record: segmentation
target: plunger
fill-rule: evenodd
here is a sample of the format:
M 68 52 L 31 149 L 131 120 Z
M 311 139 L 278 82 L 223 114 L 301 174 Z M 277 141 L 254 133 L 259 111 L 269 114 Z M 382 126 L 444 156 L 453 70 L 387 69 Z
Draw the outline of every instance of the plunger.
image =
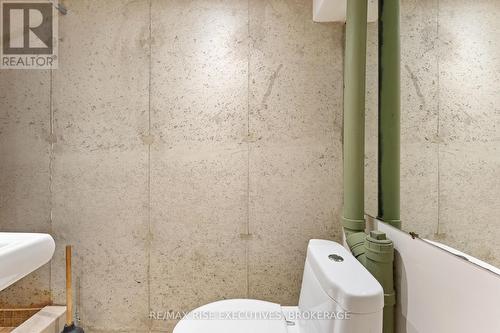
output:
M 71 259 L 72 253 L 72 249 L 70 245 L 67 245 L 66 248 L 66 307 L 67 305 L 66 314 L 66 322 L 62 333 L 84 333 L 83 329 L 75 325 L 73 318 L 73 309 L 72 280 Z

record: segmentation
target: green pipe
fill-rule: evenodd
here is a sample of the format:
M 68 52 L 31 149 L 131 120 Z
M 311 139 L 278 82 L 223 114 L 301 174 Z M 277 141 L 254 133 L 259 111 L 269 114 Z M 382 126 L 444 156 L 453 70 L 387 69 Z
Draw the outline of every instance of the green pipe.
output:
M 344 81 L 344 131 L 343 135 L 344 185 L 344 205 L 342 222 L 347 235 L 364 231 L 365 227 L 364 210 L 364 145 L 365 135 L 364 131 L 365 121 L 365 89 L 367 22 L 367 0 L 348 0 L 347 9 Z
M 366 0 L 347 0 L 346 47 L 344 81 L 344 205 L 342 223 L 346 236 L 346 242 L 353 254 L 381 284 L 384 290 L 383 333 L 390 333 L 394 332 L 394 310 L 395 298 L 393 276 L 394 247 L 392 241 L 386 239 L 385 234 L 377 231 L 371 232 L 368 237 L 365 233 L 364 190 L 364 162 L 365 116 L 366 55 L 367 13 L 368 4 Z M 396 99 L 398 100 L 397 115 L 399 120 L 399 78 L 397 93 L 387 92 L 387 85 L 384 89 L 383 105 Z M 399 151 L 398 149 L 396 162 L 398 167 L 397 181 L 399 186 Z M 399 220 L 399 199 L 396 206 Z M 399 77 L 399 62 L 396 68 Z M 384 117 L 384 122 L 392 123 Z M 399 148 L 399 128 L 397 135 Z M 387 72 L 382 76 L 386 79 Z M 388 52 L 384 49 L 384 55 Z M 394 108 L 388 108 L 391 112 Z M 399 198 L 399 187 L 397 194 Z
M 384 291 L 383 328 L 383 333 L 392 333 L 394 329 L 394 312 L 395 296 L 393 284 L 393 266 L 394 250 L 392 241 L 386 239 L 385 234 L 377 231 L 371 232 L 369 236 L 365 235 L 364 188 L 364 147 L 366 64 L 367 14 L 367 0 L 347 0 L 346 42 L 344 85 L 344 140 L 343 144 L 344 170 L 344 204 L 342 221 L 346 237 L 346 242 L 354 256 L 367 268 L 382 286 Z M 398 165 L 399 163 L 399 150 L 398 152 Z
M 393 241 L 387 239 L 385 233 L 378 231 L 371 231 L 369 235 L 365 239 L 365 251 L 363 264 L 367 269 L 377 280 L 382 285 L 384 292 L 383 325 L 383 333 L 390 333 L 394 332 L 394 309 L 396 297 L 394 287 L 393 269 L 394 253 Z
M 346 240 L 350 248 L 352 253 L 375 278 L 382 286 L 384 293 L 383 324 L 383 333 L 393 333 L 395 325 L 394 314 L 394 309 L 396 301 L 396 296 L 394 288 L 393 268 L 394 254 L 394 249 L 393 242 L 387 239 L 385 233 L 378 231 L 371 231 L 368 236 L 363 232 L 352 233 L 346 236 Z
M 378 157 L 379 164 L 378 173 L 378 219 L 401 229 L 400 210 L 400 105 L 400 6 L 399 0 L 379 0 L 379 118 Z

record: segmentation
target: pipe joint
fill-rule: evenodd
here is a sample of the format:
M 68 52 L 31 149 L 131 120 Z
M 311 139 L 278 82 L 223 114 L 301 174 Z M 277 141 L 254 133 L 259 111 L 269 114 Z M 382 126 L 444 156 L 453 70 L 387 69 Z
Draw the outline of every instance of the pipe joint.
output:
M 351 219 L 344 217 L 342 217 L 342 224 L 345 229 L 347 229 L 346 232 L 348 234 L 359 232 L 364 232 L 366 225 L 366 223 L 364 219 Z
M 346 238 L 346 242 L 350 249 L 352 254 L 362 263 L 364 262 L 365 250 L 365 242 L 366 234 L 363 232 L 351 232 L 353 233 L 347 235 Z
M 377 219 L 392 226 L 396 228 L 401 229 L 402 225 L 402 221 L 399 219 L 385 219 L 382 217 L 378 216 Z
M 384 294 L 384 306 L 387 307 L 394 307 L 396 303 L 396 293 L 394 292 L 388 294 Z

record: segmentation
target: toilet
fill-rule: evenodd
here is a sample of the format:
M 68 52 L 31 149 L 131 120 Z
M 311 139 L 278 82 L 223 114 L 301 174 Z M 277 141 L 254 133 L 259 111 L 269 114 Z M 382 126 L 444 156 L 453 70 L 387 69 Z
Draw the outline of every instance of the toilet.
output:
M 283 306 L 271 302 L 249 299 L 229 299 L 206 304 L 192 311 L 181 320 L 174 329 L 173 333 L 382 333 L 382 314 L 384 302 L 383 289 L 377 281 L 349 251 L 336 242 L 314 239 L 309 241 L 298 306 Z

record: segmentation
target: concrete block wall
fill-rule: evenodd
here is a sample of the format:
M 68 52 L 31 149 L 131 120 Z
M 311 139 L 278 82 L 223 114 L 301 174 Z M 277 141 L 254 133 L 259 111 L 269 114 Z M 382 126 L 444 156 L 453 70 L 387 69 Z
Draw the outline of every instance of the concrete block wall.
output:
M 1 216 L 2 230 L 50 232 L 56 238 L 57 250 L 51 263 L 0 294 L 0 303 L 5 306 L 27 306 L 31 304 L 64 303 L 64 244 L 74 245 L 75 290 L 79 315 L 87 332 L 164 332 L 175 323 L 149 319 L 149 311 L 186 311 L 207 302 L 234 297 L 252 297 L 291 305 L 297 302 L 307 242 L 311 238 L 338 239 L 341 202 L 341 155 L 343 32 L 342 24 L 314 24 L 311 19 L 311 4 L 307 1 L 274 2 L 237 0 L 209 1 L 73 1 L 64 1 L 69 14 L 60 17 L 59 69 L 52 71 L 0 71 L 2 106 Z
M 184 311 L 217 299 L 249 296 L 289 305 L 297 302 L 307 242 L 310 238 L 339 239 L 342 198 L 342 120 L 343 24 L 313 24 L 310 0 L 188 0 L 89 1 L 67 0 L 68 15 L 60 17 L 59 69 L 52 71 L 0 71 L 0 199 L 1 230 L 51 232 L 58 245 L 53 262 L 0 293 L 0 306 L 22 306 L 64 303 L 64 244 L 73 243 L 77 302 L 81 322 L 88 332 L 165 332 L 175 323 L 149 319 L 149 311 Z M 498 196 L 498 161 L 494 154 L 498 141 L 498 112 L 494 111 L 497 96 L 483 86 L 495 78 L 496 24 L 493 18 L 498 6 L 494 1 L 461 2 L 402 0 L 403 76 L 403 217 L 406 227 L 427 236 L 437 234 L 460 245 L 473 243 L 462 235 L 472 229 L 470 202 L 477 204 L 480 220 L 488 230 L 475 233 L 484 245 L 468 252 L 479 257 L 499 258 L 498 250 L 487 240 L 495 230 L 485 219 L 498 208 L 489 201 Z M 368 92 L 367 153 L 367 213 L 376 206 L 375 141 L 368 138 L 376 131 L 376 92 L 372 87 Z M 376 25 L 370 24 L 368 79 L 370 88 L 376 81 Z M 487 20 L 480 28 L 490 33 L 471 34 L 456 19 L 464 13 Z M 480 36 L 488 52 L 475 48 L 467 52 Z M 478 142 L 491 150 L 476 150 Z M 464 33 L 471 44 L 461 44 Z M 492 70 L 482 76 L 487 64 Z

